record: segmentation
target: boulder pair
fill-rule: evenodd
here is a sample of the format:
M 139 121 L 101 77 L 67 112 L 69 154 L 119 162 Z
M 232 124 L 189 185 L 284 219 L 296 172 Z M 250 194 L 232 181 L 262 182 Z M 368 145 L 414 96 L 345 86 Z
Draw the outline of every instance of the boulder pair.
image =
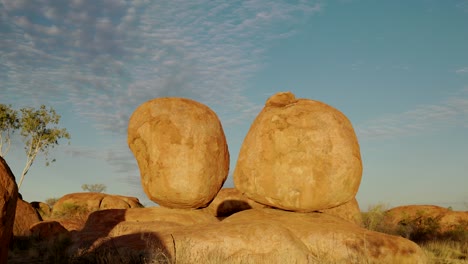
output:
M 254 121 L 242 144 L 234 173 L 234 182 L 237 189 L 252 200 L 272 207 L 290 211 L 309 212 L 328 209 L 339 206 L 353 200 L 358 190 L 362 174 L 362 165 L 358 141 L 350 121 L 338 110 L 324 103 L 308 99 L 298 99 L 290 92 L 276 93 L 267 100 L 265 106 Z M 180 98 L 157 98 L 141 104 L 130 118 L 128 129 L 128 143 L 139 165 L 143 188 L 149 199 L 164 207 L 175 208 L 199 208 L 206 207 L 218 193 L 227 177 L 229 169 L 229 152 L 222 126 L 216 114 L 207 106 L 192 100 Z

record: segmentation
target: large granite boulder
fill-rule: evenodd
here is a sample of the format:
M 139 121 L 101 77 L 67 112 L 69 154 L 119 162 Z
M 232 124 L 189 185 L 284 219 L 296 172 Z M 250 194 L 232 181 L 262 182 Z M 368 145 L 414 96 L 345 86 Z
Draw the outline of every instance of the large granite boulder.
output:
M 354 198 L 358 190 L 362 174 L 362 165 L 358 141 L 350 121 L 338 110 L 326 104 L 317 101 L 306 99 L 297 99 L 291 92 L 275 94 L 267 100 L 265 106 L 254 121 L 242 144 L 234 174 L 234 182 L 237 189 L 254 201 L 289 211 L 308 212 L 332 208 L 348 202 Z
M 15 218 L 16 210 L 16 206 L 18 198 L 18 189 L 15 180 L 15 178 L 8 165 L 2 157 L 0 157 L 0 263 L 7 263 L 8 255 L 9 244 L 13 235 L 13 229 Z
M 272 209 L 262 209 L 258 210 L 246 210 L 233 215 L 222 221 L 225 223 L 242 223 L 246 224 L 261 223 L 281 226 L 286 228 L 304 243 L 316 260 L 325 263 L 406 263 L 411 264 L 422 263 L 426 263 L 427 259 L 423 251 L 418 245 L 411 241 L 398 236 L 393 236 L 367 230 L 340 218 L 322 213 L 295 213 Z
M 205 207 L 216 195 L 227 177 L 229 168 L 229 153 L 223 129 L 217 115 L 208 107 L 200 103 L 188 99 L 178 98 L 156 98 L 140 105 L 131 116 L 128 127 L 128 144 L 136 159 L 140 170 L 142 186 L 148 198 L 162 206 L 172 208 L 198 208 Z
M 67 194 L 60 198 L 54 205 L 52 210 L 52 214 L 54 217 L 70 215 L 89 212 L 106 209 L 119 209 L 138 208 L 143 207 L 139 201 L 138 198 L 134 197 L 107 194 L 103 193 L 85 192 L 80 193 L 75 193 Z

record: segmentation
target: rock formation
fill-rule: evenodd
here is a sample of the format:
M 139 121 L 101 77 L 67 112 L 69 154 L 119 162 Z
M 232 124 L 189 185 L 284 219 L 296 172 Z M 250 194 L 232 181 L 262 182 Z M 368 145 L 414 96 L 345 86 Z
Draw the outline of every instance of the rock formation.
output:
M 17 202 L 15 219 L 14 224 L 13 232 L 14 236 L 26 237 L 31 235 L 30 228 L 32 225 L 42 221 L 42 217 L 40 215 L 33 206 L 29 203 L 19 198 L 18 198 Z
M 348 202 L 354 198 L 358 190 L 362 174 L 362 166 L 358 141 L 350 121 L 341 112 L 330 106 L 320 102 L 307 99 L 297 99 L 291 92 L 275 94 L 268 99 L 263 109 L 256 118 L 244 140 L 239 155 L 234 173 L 234 182 L 237 189 L 254 201 L 274 207 L 290 211 L 307 212 L 332 208 Z
M 140 170 L 142 186 L 148 198 L 162 206 L 172 208 L 198 208 L 205 207 L 215 196 L 220 189 L 227 176 L 229 168 L 229 153 L 223 129 L 217 115 L 205 105 L 188 99 L 178 98 L 157 98 L 144 103 L 137 108 L 130 118 L 128 128 L 128 144 L 136 159 Z
M 247 224 L 260 223 L 267 223 L 271 225 L 278 225 L 286 228 L 292 232 L 301 242 L 305 244 L 311 254 L 322 262 L 329 263 L 352 263 L 357 260 L 361 263 L 426 263 L 426 258 L 424 252 L 415 243 L 398 236 L 393 236 L 367 230 L 336 217 L 321 213 L 294 213 L 272 209 L 262 209 L 260 210 L 249 210 L 240 212 L 225 219 L 224 222 L 229 223 L 243 223 Z
M 8 165 L 2 157 L 0 157 L 0 263 L 7 263 L 8 255 L 9 244 L 13 235 L 13 229 L 16 211 L 16 206 L 18 198 L 18 189 L 15 180 L 15 178 Z
M 431 205 L 408 205 L 406 206 L 401 206 L 393 208 L 385 212 L 384 222 L 389 226 L 397 227 L 399 225 L 403 224 L 408 224 L 412 222 L 415 224 L 424 224 L 425 220 L 431 219 L 437 222 L 438 230 L 434 230 L 432 231 L 445 232 L 458 229 L 463 229 L 468 231 L 468 211 L 454 211 L 442 207 Z
M 58 200 L 54 205 L 52 210 L 53 216 L 58 216 L 73 213 L 72 211 L 79 211 L 90 212 L 98 210 L 107 209 L 121 209 L 136 208 L 143 207 L 139 202 L 138 198 L 118 195 L 112 195 L 103 193 L 84 192 L 80 193 L 73 193 L 65 195 Z
M 59 238 L 60 236 L 64 236 L 70 237 L 70 235 L 69 231 L 58 222 L 56 221 L 42 221 L 32 225 L 30 228 L 30 231 L 33 236 L 40 238 L 44 240 L 51 240 Z
M 329 209 L 319 210 L 319 212 L 339 217 L 357 225 L 362 226 L 363 224 L 362 214 L 357 200 L 354 197 L 352 200 L 344 204 Z
M 256 209 L 267 208 L 268 206 L 260 204 L 246 197 L 240 193 L 237 189 L 233 188 L 222 188 L 219 192 L 213 201 L 209 205 L 209 206 L 202 209 L 217 217 L 223 218 L 244 210 L 252 209 Z

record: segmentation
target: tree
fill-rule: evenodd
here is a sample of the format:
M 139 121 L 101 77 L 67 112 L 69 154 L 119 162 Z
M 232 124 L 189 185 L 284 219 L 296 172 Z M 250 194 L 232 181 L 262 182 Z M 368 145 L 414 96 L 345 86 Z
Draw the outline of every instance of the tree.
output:
M 18 112 L 10 107 L 11 105 L 0 104 L 0 156 L 3 157 L 7 154 L 10 148 L 11 144 L 11 137 L 15 130 L 19 129 L 19 125 Z
M 57 127 L 61 117 L 57 114 L 53 108 L 47 109 L 45 105 L 41 105 L 39 109 L 35 109 L 31 107 L 22 108 L 19 112 L 6 105 L 0 104 L 0 156 L 4 157 L 9 150 L 11 145 L 11 136 L 16 130 L 20 130 L 20 134 L 24 142 L 27 159 L 18 184 L 18 189 L 21 187 L 24 177 L 28 172 L 34 161 L 38 153 L 43 153 L 46 160 L 46 167 L 56 159 L 49 160 L 49 150 L 58 145 L 58 140 L 63 138 L 70 139 L 70 135 L 65 128 L 61 128 Z
M 80 187 L 84 190 L 83 191 L 95 192 L 100 193 L 105 191 L 106 190 L 106 186 L 103 184 L 84 184 Z

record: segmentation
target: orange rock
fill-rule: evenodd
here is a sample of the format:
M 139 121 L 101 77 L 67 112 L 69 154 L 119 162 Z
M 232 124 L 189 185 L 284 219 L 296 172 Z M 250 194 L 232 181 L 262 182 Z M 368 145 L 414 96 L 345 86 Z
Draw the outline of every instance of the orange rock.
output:
M 240 212 L 225 219 L 222 223 L 243 223 L 247 224 L 258 223 L 281 226 L 289 230 L 305 244 L 308 249 L 318 262 L 331 263 L 406 263 L 411 264 L 422 263 L 426 263 L 427 259 L 421 248 L 415 243 L 404 238 L 371 231 L 360 227 L 346 221 L 340 218 L 322 213 L 298 213 L 290 212 L 274 209 L 253 209 Z
M 15 180 L 15 178 L 8 165 L 2 157 L 0 157 L 0 263 L 7 263 L 8 255 L 9 244 L 11 240 L 13 233 L 13 229 L 15 218 L 16 210 L 16 206 L 18 198 L 18 189 Z
M 242 145 L 234 173 L 234 182 L 237 189 L 254 201 L 274 207 L 291 211 L 308 212 L 336 207 L 349 201 L 355 197 L 361 180 L 362 172 L 362 165 L 358 141 L 350 121 L 341 112 L 330 106 L 320 102 L 307 99 L 296 99 L 292 93 L 278 93 L 268 99 L 265 106 L 254 121 Z
M 83 229 L 73 234 L 74 247 L 71 247 L 75 250 L 82 248 L 94 248 L 99 246 L 109 238 L 139 233 L 160 232 L 167 230 L 179 229 L 185 226 L 190 226 L 198 224 L 214 224 L 220 222 L 213 216 L 200 210 L 171 209 L 160 207 L 151 207 L 147 208 L 117 209 L 102 210 L 91 213 Z M 142 245 L 137 245 L 136 248 L 140 247 Z
M 319 210 L 319 212 L 339 217 L 357 225 L 362 226 L 363 224 L 362 214 L 360 210 L 359 205 L 355 197 L 352 200 L 344 204 L 329 209 Z
M 16 214 L 14 224 L 14 228 L 13 230 L 14 236 L 31 236 L 30 228 L 32 225 L 42 221 L 42 218 L 39 213 L 35 210 L 31 204 L 19 198 L 18 197 L 16 209 Z
M 59 222 L 55 221 L 43 221 L 33 224 L 30 228 L 31 234 L 45 240 L 49 240 L 54 239 L 60 236 L 68 236 L 70 235 L 67 229 L 65 229 Z
M 413 221 L 417 221 L 421 222 L 425 219 L 431 218 L 437 221 L 439 226 L 439 232 L 443 232 L 453 230 L 459 228 L 463 228 L 468 231 L 468 211 L 456 211 L 450 210 L 446 208 L 441 207 L 432 205 L 408 205 L 406 206 L 402 206 L 396 207 L 391 209 L 386 212 L 384 221 L 389 225 L 397 227 L 396 226 L 403 221 L 409 222 Z
M 205 105 L 188 99 L 176 98 L 157 98 L 144 103 L 137 108 L 130 118 L 128 129 L 128 143 L 138 163 L 140 170 L 142 186 L 148 198 L 162 206 L 172 208 L 198 208 L 205 207 L 216 195 L 227 177 L 229 168 L 229 153 L 223 129 L 219 120 L 215 113 Z
M 210 203 L 208 207 L 202 209 L 217 217 L 226 217 L 238 212 L 249 209 L 254 209 L 267 208 L 268 206 L 260 204 L 248 198 L 240 193 L 237 189 L 233 188 L 222 188 L 218 193 L 214 200 Z
M 134 197 L 130 197 L 118 195 L 112 195 L 103 193 L 83 192 L 81 193 L 73 193 L 65 195 L 58 200 L 54 205 L 52 211 L 53 215 L 56 216 L 77 213 L 75 212 L 82 211 L 87 212 L 105 209 L 119 209 L 136 208 L 143 207 L 139 202 L 138 198 Z

